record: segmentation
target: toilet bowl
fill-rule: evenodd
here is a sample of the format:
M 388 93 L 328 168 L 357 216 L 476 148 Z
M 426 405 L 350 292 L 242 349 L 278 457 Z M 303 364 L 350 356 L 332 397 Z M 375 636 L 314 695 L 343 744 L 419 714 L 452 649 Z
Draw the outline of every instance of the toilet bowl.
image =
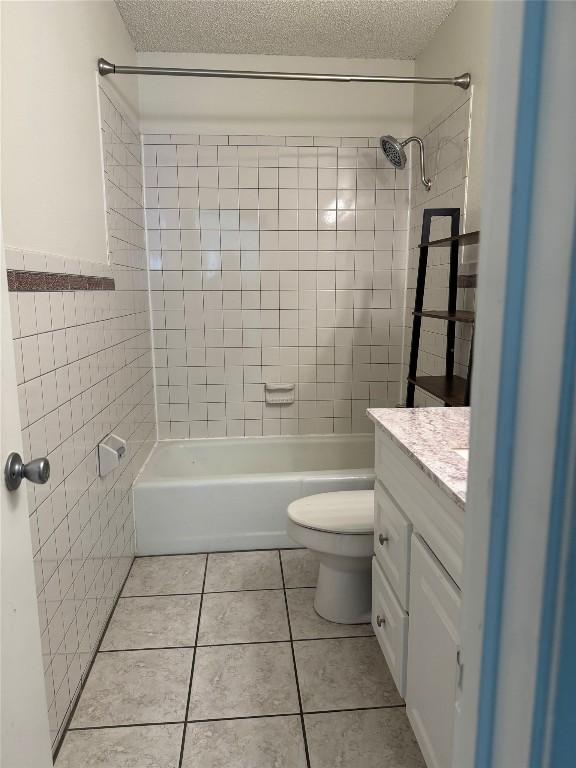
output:
M 373 552 L 374 510 L 374 491 L 360 490 L 323 493 L 298 499 L 288 506 L 288 517 L 287 532 L 293 540 L 317 554 L 320 563 L 314 605 L 317 614 L 330 621 L 345 624 L 370 622 L 371 602 L 371 559 Z

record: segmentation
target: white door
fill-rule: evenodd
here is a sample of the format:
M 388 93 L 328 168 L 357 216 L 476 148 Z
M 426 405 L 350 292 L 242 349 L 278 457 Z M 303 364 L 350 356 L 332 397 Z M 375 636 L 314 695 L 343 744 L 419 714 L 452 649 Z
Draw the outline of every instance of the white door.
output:
M 2 239 L 0 227 L 0 271 L 1 275 L 0 308 L 1 339 L 0 354 L 0 391 L 1 399 L 0 422 L 0 690 L 0 767 L 5 768 L 49 768 L 52 763 L 42 660 L 26 488 L 26 479 L 18 490 L 10 492 L 4 483 L 4 465 L 9 454 L 14 451 L 22 454 L 22 448 L 10 314 Z
M 417 535 L 413 535 L 411 541 L 410 608 L 410 625 L 408 640 L 406 711 L 424 756 L 428 768 L 450 768 L 452 761 L 452 750 L 457 682 L 459 670 L 457 656 L 459 641 L 458 629 L 461 598 L 459 591 L 423 541 Z

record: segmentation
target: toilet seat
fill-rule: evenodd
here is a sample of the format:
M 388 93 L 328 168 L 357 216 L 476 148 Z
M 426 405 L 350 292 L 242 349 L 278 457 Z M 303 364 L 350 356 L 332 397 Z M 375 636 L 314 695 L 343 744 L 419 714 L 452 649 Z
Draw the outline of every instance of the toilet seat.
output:
M 370 490 L 362 491 L 345 491 L 317 494 L 299 499 L 291 503 L 288 507 L 288 517 L 294 524 L 313 530 L 334 534 L 357 535 L 372 535 L 374 528 L 374 491 Z

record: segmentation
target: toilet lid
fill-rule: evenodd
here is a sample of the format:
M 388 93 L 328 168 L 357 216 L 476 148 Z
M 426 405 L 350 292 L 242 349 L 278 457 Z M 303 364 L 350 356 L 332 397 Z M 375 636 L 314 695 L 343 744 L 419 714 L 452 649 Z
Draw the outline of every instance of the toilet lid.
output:
M 288 517 L 296 524 L 312 529 L 334 533 L 351 534 L 371 534 L 374 529 L 374 490 L 364 491 L 345 491 L 317 494 L 299 499 L 291 503 L 288 507 Z

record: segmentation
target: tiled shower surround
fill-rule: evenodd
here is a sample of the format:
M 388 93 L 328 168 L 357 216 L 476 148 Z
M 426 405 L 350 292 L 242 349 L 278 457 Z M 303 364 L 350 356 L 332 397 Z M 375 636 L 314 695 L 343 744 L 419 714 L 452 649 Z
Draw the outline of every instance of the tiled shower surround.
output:
M 159 429 L 160 438 L 362 432 L 370 429 L 364 413 L 369 405 L 394 406 L 399 401 L 407 246 L 409 171 L 396 172 L 377 148 L 377 139 L 362 138 L 148 135 L 144 137 L 147 221 Z M 266 383 L 295 384 L 295 402 L 275 406 L 265 402 Z
M 466 210 L 472 95 L 467 92 L 435 118 L 429 125 L 417 126 L 415 133 L 423 138 L 427 171 L 432 180 L 432 190 L 428 193 L 421 184 L 419 163 L 412 163 L 410 226 L 406 300 L 404 364 L 402 374 L 402 388 L 404 400 L 412 329 L 412 312 L 414 303 L 421 236 L 423 209 L 451 207 L 461 209 L 460 232 L 476 229 L 467 222 Z M 446 322 L 426 317 L 422 323 L 418 371 L 418 375 L 443 375 L 445 370 Z M 450 249 L 444 247 L 429 249 L 424 308 L 446 309 L 448 300 L 448 284 Z M 465 378 L 470 354 L 471 326 L 458 323 L 456 327 L 455 362 L 454 373 Z M 475 288 L 458 288 L 458 309 L 474 310 Z M 431 240 L 450 235 L 450 219 L 432 220 Z M 415 406 L 440 406 L 442 402 L 417 388 L 415 394 Z M 464 262 L 458 270 L 462 273 L 476 271 L 472 264 Z M 465 259 L 470 262 L 472 252 L 477 253 L 477 246 L 467 246 Z
M 50 726 L 54 744 L 62 731 L 133 558 L 134 536 L 131 485 L 155 439 L 154 402 L 139 138 L 102 90 L 101 106 L 110 266 L 51 255 L 7 250 L 8 269 L 21 271 L 18 281 L 13 273 L 10 292 L 25 459 L 48 455 L 51 466 L 51 480 L 41 487 L 27 483 Z M 97 443 L 112 430 L 127 440 L 127 452 L 119 469 L 104 478 L 98 477 Z

